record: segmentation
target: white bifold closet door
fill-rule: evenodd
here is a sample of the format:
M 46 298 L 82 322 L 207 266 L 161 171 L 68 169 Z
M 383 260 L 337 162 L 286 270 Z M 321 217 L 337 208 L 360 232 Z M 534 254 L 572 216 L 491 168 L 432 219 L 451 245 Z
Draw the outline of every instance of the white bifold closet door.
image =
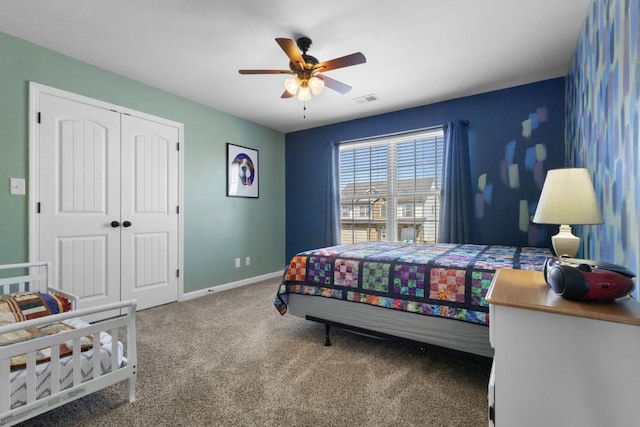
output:
M 137 298 L 139 308 L 146 308 L 177 300 L 178 292 L 177 280 L 178 260 L 178 178 L 178 158 L 177 154 L 178 128 L 131 116 L 122 115 L 121 176 L 121 258 L 122 300 Z
M 53 261 L 57 287 L 79 296 L 81 308 L 135 298 L 140 309 L 176 301 L 178 296 L 178 154 L 179 129 L 173 126 L 40 92 L 39 100 L 38 177 L 37 200 L 40 212 L 36 215 L 38 238 L 38 259 Z

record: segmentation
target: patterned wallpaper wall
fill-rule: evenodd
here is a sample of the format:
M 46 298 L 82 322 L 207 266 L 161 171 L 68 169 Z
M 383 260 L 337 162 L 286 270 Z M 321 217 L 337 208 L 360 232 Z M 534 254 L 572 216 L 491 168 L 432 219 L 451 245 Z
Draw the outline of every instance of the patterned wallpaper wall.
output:
M 640 0 L 595 0 L 590 10 L 580 37 L 567 80 L 566 110 L 567 165 L 589 168 L 604 217 L 604 225 L 575 227 L 576 232 L 582 239 L 582 257 L 623 264 L 638 274 L 640 265 L 640 110 L 640 37 L 639 32 Z

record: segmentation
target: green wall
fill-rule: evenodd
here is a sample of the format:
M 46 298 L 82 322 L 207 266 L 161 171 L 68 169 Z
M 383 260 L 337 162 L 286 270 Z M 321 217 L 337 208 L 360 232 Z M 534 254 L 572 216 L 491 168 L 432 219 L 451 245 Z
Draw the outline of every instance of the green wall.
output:
M 9 177 L 28 178 L 29 148 L 28 113 L 29 105 L 29 81 L 35 82 L 183 123 L 184 127 L 184 269 L 183 273 L 185 293 L 282 270 L 285 263 L 285 211 L 284 134 L 140 83 L 5 34 L 0 32 L 0 264 L 28 261 L 28 196 L 9 195 Z M 260 198 L 252 199 L 226 197 L 226 142 L 259 150 Z M 234 268 L 234 258 L 241 258 L 243 267 Z M 246 256 L 251 256 L 251 266 L 243 266 Z

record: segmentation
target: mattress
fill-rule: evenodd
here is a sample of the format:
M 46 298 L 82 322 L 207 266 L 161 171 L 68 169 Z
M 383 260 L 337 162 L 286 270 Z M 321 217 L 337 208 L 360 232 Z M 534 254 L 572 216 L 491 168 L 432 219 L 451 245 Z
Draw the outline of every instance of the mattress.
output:
M 14 409 L 25 404 L 27 399 L 26 392 L 27 369 L 17 369 L 10 372 L 10 389 L 11 399 L 10 408 Z M 51 395 L 51 361 L 45 361 L 36 365 L 36 399 Z M 100 332 L 100 339 L 101 346 L 99 352 L 101 373 L 111 372 L 112 338 L 108 333 Z M 73 386 L 73 355 L 59 358 L 60 370 L 60 391 Z M 81 378 L 83 382 L 93 378 L 93 364 L 94 352 L 92 348 L 81 353 Z M 61 322 L 76 329 L 89 326 L 87 322 L 74 318 Z M 125 365 L 127 360 L 123 357 L 123 343 L 117 342 L 117 359 L 118 367 Z M 71 347 L 73 343 L 67 342 L 67 346 Z M 60 332 L 61 337 L 66 332 Z

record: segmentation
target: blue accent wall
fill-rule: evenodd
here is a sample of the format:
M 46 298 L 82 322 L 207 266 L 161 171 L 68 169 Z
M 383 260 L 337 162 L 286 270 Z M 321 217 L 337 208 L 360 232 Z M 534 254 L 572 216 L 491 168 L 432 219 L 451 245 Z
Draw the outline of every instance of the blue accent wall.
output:
M 533 225 L 531 221 L 547 170 L 562 167 L 565 163 L 565 78 L 558 78 L 521 86 L 316 128 L 287 134 L 285 151 L 286 177 L 286 253 L 288 258 L 303 250 L 321 247 L 323 243 L 324 211 L 327 163 L 327 143 L 363 138 L 435 126 L 457 119 L 468 120 L 471 161 L 471 171 L 476 199 L 475 211 L 468 213 L 476 218 L 476 243 L 530 246 L 550 246 L 550 235 L 555 233 L 553 227 Z

